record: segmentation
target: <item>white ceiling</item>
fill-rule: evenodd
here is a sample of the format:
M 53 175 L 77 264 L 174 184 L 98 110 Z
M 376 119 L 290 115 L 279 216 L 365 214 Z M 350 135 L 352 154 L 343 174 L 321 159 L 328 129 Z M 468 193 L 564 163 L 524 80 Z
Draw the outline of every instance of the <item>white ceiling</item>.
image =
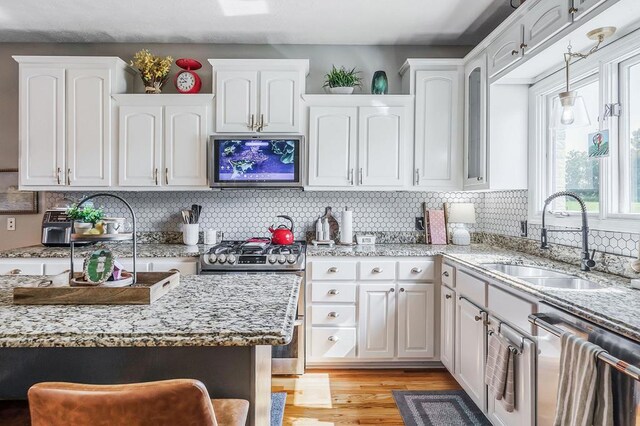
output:
M 207 43 L 296 44 L 389 44 L 473 45 L 477 43 L 503 20 L 512 11 L 507 0 L 101 0 L 15 0 L 0 2 L 0 42 L 184 42 Z

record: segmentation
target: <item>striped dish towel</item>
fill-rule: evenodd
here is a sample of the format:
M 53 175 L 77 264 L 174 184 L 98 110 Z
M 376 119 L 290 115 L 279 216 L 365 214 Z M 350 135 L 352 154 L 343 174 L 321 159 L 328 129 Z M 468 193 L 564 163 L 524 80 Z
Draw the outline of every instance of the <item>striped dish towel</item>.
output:
M 488 340 L 488 347 L 487 360 L 485 374 L 485 384 L 488 386 L 489 394 L 502 403 L 506 411 L 510 412 L 514 411 L 515 405 L 514 366 L 514 356 L 509 346 L 509 343 L 496 333 L 491 333 Z
M 603 349 L 592 343 L 580 338 L 569 332 L 565 332 L 561 337 L 560 378 L 558 388 L 558 394 L 554 426 L 613 426 L 613 406 L 611 382 L 611 371 L 609 365 L 598 361 L 597 356 Z

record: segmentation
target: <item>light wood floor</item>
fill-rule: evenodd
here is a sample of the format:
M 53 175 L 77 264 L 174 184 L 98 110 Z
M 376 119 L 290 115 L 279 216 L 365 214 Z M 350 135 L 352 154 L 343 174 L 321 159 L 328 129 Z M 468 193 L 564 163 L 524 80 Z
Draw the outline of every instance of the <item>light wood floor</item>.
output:
M 404 425 L 392 395 L 391 390 L 444 390 L 461 389 L 447 370 L 437 370 L 310 370 L 301 376 L 274 377 L 272 383 L 273 392 L 287 392 L 284 425 L 307 425 L 324 426 L 356 424 Z

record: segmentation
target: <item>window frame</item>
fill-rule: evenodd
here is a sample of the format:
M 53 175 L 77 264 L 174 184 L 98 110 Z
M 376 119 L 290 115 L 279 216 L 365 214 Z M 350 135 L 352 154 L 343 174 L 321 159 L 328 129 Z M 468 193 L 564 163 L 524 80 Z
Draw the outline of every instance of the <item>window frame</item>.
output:
M 619 167 L 629 159 L 625 156 L 623 143 L 625 103 L 620 76 L 623 65 L 634 58 L 640 64 L 640 30 L 604 47 L 586 59 L 580 60 L 571 65 L 572 85 L 596 75 L 599 82 L 599 116 L 590 118 L 599 121 L 599 129 L 610 129 L 610 156 L 600 160 L 600 211 L 588 213 L 590 228 L 599 230 L 617 232 L 640 232 L 640 214 L 620 212 L 623 188 L 622 179 L 629 174 Z M 548 119 L 552 106 L 548 95 L 564 90 L 565 81 L 564 68 L 546 75 L 539 77 L 529 90 L 529 192 L 528 221 L 533 224 L 541 224 L 541 213 L 545 197 L 552 193 L 553 159 L 551 132 L 548 125 Z M 581 223 L 580 213 L 568 212 L 561 215 L 547 215 L 546 223 L 553 226 L 579 227 Z M 604 118 L 605 104 L 622 103 L 622 115 Z

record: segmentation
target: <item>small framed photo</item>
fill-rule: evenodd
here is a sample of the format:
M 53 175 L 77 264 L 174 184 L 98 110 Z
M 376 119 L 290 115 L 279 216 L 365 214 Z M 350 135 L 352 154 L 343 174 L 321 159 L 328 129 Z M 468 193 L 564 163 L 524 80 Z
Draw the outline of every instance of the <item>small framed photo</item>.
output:
M 18 191 L 18 169 L 0 169 L 0 214 L 38 214 L 39 206 L 38 200 L 39 196 L 38 192 L 28 191 Z

